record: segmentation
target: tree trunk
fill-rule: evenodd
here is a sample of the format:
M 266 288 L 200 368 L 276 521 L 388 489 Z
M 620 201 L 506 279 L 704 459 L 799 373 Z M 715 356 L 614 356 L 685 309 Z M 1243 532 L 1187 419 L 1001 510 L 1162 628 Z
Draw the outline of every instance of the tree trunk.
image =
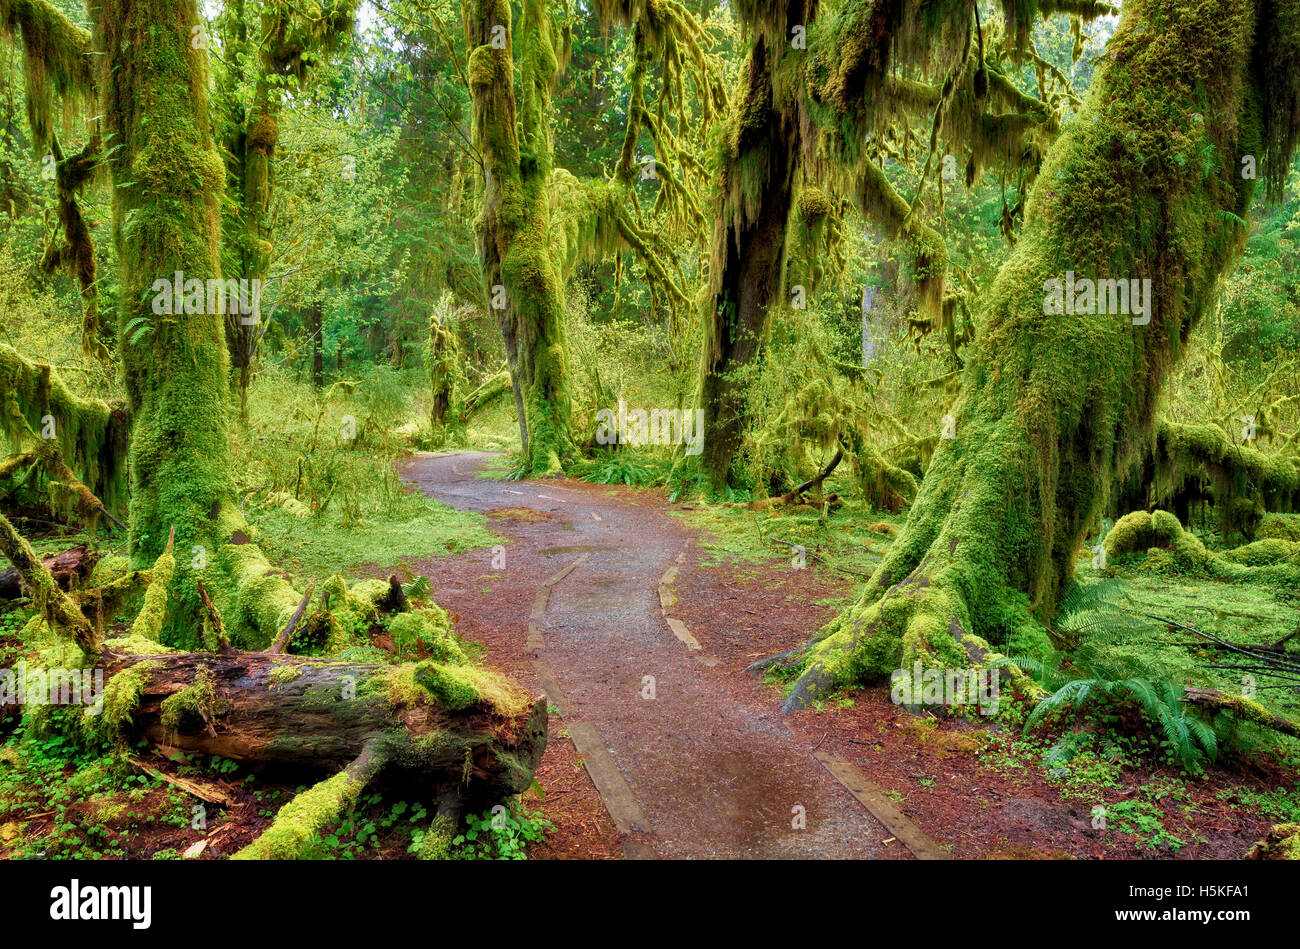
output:
M 181 548 L 205 542 L 215 547 L 224 508 L 239 512 L 228 471 L 226 350 L 222 317 L 201 303 L 195 312 L 165 316 L 154 313 L 155 281 L 173 282 L 178 271 L 184 281 L 218 278 L 218 209 L 225 176 L 208 120 L 205 50 L 193 48 L 191 28 L 200 23 L 193 0 L 178 4 L 164 0 L 105 0 L 96 19 L 98 47 L 104 51 L 105 124 L 114 147 L 109 160 L 113 175 L 113 234 L 121 270 L 120 314 L 124 376 L 133 422 L 131 449 L 131 551 L 138 561 L 152 563 L 161 551 L 173 524 Z M 134 345 L 129 342 L 138 319 L 149 326 Z
M 516 101 L 514 47 L 510 5 L 502 0 L 473 0 L 466 22 L 470 47 L 469 78 L 474 105 L 473 140 L 483 157 L 485 187 L 482 213 L 478 223 L 478 251 L 487 293 L 505 344 L 519 418 L 526 469 L 537 474 L 558 473 L 575 450 L 570 427 L 570 397 L 562 279 L 551 256 L 549 185 L 553 163 L 551 92 L 564 52 L 545 0 L 525 0 L 522 6 L 519 70 L 521 90 Z
M 774 28 L 760 30 L 746 64 L 742 89 L 734 108 L 737 117 L 732 144 L 726 156 L 713 231 L 709 309 L 702 315 L 705 335 L 700 387 L 706 437 L 701 462 L 715 492 L 726 487 L 745 426 L 745 391 L 749 381 L 740 373 L 754 363 L 765 342 L 774 309 L 779 306 L 792 190 L 801 142 L 797 108 L 792 96 L 773 95 L 773 78 L 789 48 L 787 23 L 807 26 L 801 2 L 769 5 L 762 17 L 773 20 Z
M 212 136 L 207 97 L 207 53 L 193 38 L 201 22 L 193 0 L 105 0 L 94 12 L 106 137 L 114 146 L 108 159 L 113 181 L 113 236 L 120 267 L 120 307 L 123 373 L 132 420 L 130 451 L 130 551 L 136 566 L 152 566 L 174 528 L 177 559 L 165 642 L 193 642 L 201 609 L 196 583 L 199 573 L 216 567 L 222 592 L 214 598 L 232 622 L 232 636 L 250 642 L 269 642 L 292 614 L 301 598 L 251 543 L 230 472 L 230 448 L 227 435 L 229 384 L 224 319 L 203 293 L 181 314 L 157 307 L 159 281 L 169 296 L 177 273 L 184 282 L 219 279 L 218 236 L 224 169 Z
M 988 644 L 1013 638 L 1020 650 L 1046 641 L 1040 622 L 1051 620 L 1058 591 L 1071 576 L 1077 551 L 1111 487 L 1152 436 L 1155 406 L 1165 377 L 1204 309 L 1212 304 L 1215 282 L 1245 241 L 1244 221 L 1255 182 L 1242 177 L 1242 156 L 1265 154 L 1279 138 L 1295 142 L 1295 130 L 1270 128 L 1269 123 L 1295 124 L 1296 94 L 1283 71 L 1258 66 L 1294 58 L 1294 31 L 1258 22 L 1253 0 L 1196 5 L 1174 0 L 1133 0 L 1124 4 L 1121 23 L 1077 119 L 1051 149 L 1029 198 L 1024 231 L 984 299 L 985 327 L 965 371 L 962 394 L 954 408 L 955 438 L 940 440 L 905 526 L 858 603 L 828 626 L 808 651 L 805 668 L 785 702 L 788 711 L 840 687 L 914 663 L 962 668 L 979 663 Z M 1150 280 L 1147 312 L 1050 314 L 1052 281 L 1066 281 L 1068 272 L 1087 279 Z M 1280 167 L 1265 170 L 1285 175 L 1289 150 Z M 1300 11 L 1288 0 L 1288 17 Z
M 323 315 L 322 306 L 318 303 L 313 303 L 310 312 L 310 329 L 312 344 L 312 385 L 318 389 L 323 386 Z

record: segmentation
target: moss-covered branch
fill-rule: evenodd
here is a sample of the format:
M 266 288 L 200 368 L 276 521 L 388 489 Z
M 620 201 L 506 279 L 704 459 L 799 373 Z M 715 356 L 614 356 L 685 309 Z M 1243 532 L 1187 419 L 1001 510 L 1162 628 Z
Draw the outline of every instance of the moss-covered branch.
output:
M 30 591 L 33 600 L 42 617 L 52 630 L 70 636 L 85 656 L 93 659 L 99 656 L 98 636 L 73 600 L 63 591 L 25 539 L 18 534 L 8 519 L 0 514 L 0 551 L 15 567 Z

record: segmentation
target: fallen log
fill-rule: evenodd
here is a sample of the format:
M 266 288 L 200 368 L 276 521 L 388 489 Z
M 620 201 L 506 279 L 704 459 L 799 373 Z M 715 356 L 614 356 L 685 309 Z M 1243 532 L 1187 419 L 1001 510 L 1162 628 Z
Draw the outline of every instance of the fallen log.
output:
M 90 550 L 83 542 L 56 554 L 45 556 L 41 561 L 61 590 L 70 591 L 78 587 L 90 575 L 101 554 Z M 27 595 L 20 572 L 13 566 L 0 571 L 0 599 L 16 599 Z
M 524 791 L 531 783 L 547 741 L 547 705 L 544 697 L 533 700 L 518 686 L 488 670 L 429 661 L 395 666 L 262 653 L 165 653 L 147 656 L 105 654 L 106 674 L 101 728 L 105 735 L 129 742 L 143 737 L 156 745 L 247 762 L 338 769 L 358 760 L 368 746 L 383 757 L 384 767 L 408 773 L 437 796 L 452 790 L 463 801 L 493 801 Z
M 1267 728 L 1295 737 L 1300 737 L 1300 724 L 1270 710 L 1257 702 L 1243 696 L 1224 693 L 1214 689 L 1192 688 L 1188 687 L 1180 700 L 1207 709 L 1213 712 L 1226 711 Z

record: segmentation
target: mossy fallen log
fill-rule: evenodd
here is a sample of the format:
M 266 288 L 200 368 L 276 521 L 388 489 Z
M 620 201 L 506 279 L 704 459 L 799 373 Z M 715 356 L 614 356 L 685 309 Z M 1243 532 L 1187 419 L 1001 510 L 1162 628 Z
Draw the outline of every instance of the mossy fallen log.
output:
M 419 773 L 433 787 L 459 786 L 472 794 L 499 798 L 528 788 L 546 741 L 547 708 L 543 699 L 532 700 L 521 688 L 489 670 L 432 662 L 398 665 L 328 661 L 309 657 L 234 652 L 104 656 L 107 667 L 102 720 L 96 727 L 108 738 L 143 738 L 183 750 L 248 762 L 338 768 L 356 759 L 368 741 L 378 738 L 390 765 Z
M 231 652 L 104 656 L 107 668 L 102 711 L 89 727 L 99 736 L 129 743 L 141 739 L 195 753 L 259 764 L 304 767 L 337 772 L 286 804 L 270 829 L 240 856 L 259 858 L 291 858 L 368 783 L 383 772 L 399 772 L 442 801 L 453 799 L 468 807 L 483 806 L 524 791 L 531 783 L 547 742 L 547 704 L 544 697 L 532 699 L 519 686 L 489 670 L 434 662 L 399 665 L 326 661 L 307 657 Z

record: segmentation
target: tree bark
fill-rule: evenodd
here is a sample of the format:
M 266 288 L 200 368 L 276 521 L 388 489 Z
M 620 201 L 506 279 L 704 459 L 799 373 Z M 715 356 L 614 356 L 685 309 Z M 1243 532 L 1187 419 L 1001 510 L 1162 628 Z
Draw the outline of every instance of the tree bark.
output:
M 1242 245 L 1254 182 L 1241 177 L 1242 155 L 1258 155 L 1276 135 L 1269 122 L 1295 122 L 1295 95 L 1277 70 L 1257 67 L 1295 54 L 1294 30 L 1256 29 L 1258 8 L 1251 0 L 1196 6 L 1175 0 L 1130 1 L 1078 117 L 1050 151 L 1031 194 L 1021 238 L 984 299 L 985 328 L 966 367 L 962 394 L 954 408 L 955 438 L 940 440 L 904 529 L 858 602 L 823 631 L 785 703 L 788 712 L 833 689 L 921 661 L 963 669 L 987 656 L 988 643 L 1015 637 L 1019 649 L 1043 639 L 1042 623 L 1051 620 L 1058 591 L 1072 574 L 1076 552 L 1110 488 L 1152 436 L 1155 406 L 1166 375 L 1204 309 L 1212 303 L 1214 284 Z M 1086 279 L 1150 279 L 1149 313 L 1046 314 L 1051 280 L 1065 281 L 1068 272 Z M 1258 103 L 1290 95 L 1289 103 L 1261 116 Z M 1288 0 L 1286 16 L 1300 14 L 1300 4 Z
M 743 435 L 747 381 L 739 373 L 754 363 L 766 339 L 773 312 L 779 306 L 793 184 L 802 141 L 796 97 L 773 92 L 773 75 L 792 54 L 789 29 L 797 24 L 806 28 L 812 16 L 804 3 L 794 0 L 787 3 L 764 3 L 754 15 L 757 36 L 744 68 L 744 76 L 735 109 L 737 117 L 731 144 L 726 155 L 713 230 L 708 310 L 702 315 L 705 334 L 701 380 L 701 399 L 706 437 L 701 462 L 714 492 L 726 488 Z
M 108 161 L 113 181 L 113 237 L 120 266 L 120 307 L 123 374 L 132 420 L 130 447 L 130 553 L 137 567 L 153 565 L 174 528 L 177 558 L 164 641 L 195 642 L 195 621 L 203 609 L 195 581 L 202 571 L 218 565 L 223 583 L 212 597 L 230 622 L 232 639 L 265 645 L 283 626 L 301 598 L 247 539 L 248 533 L 230 471 L 228 358 L 223 314 L 204 303 L 181 314 L 155 311 L 158 281 L 170 291 L 178 273 L 183 281 L 219 279 L 218 236 L 225 169 L 213 139 L 209 113 L 206 50 L 192 41 L 201 22 L 194 0 L 106 0 L 93 10 L 106 138 L 114 144 Z

